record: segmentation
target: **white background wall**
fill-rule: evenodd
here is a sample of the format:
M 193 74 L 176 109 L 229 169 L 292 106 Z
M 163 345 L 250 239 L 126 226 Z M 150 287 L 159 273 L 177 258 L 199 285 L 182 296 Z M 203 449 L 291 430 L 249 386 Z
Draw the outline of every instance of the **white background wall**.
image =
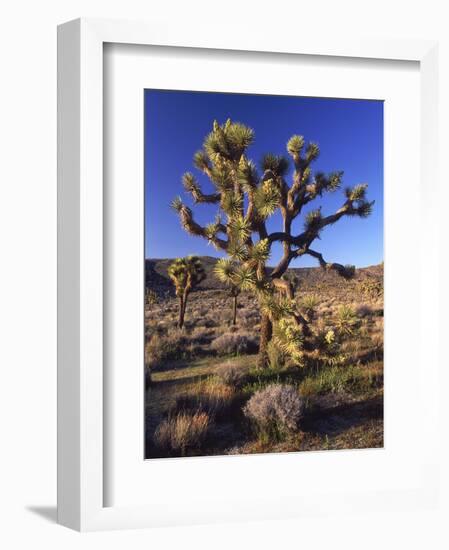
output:
M 448 510 L 437 512 L 430 510 L 424 514 L 391 516 L 335 518 L 325 521 L 313 519 L 259 524 L 232 525 L 87 534 L 80 535 L 54 524 L 56 495 L 56 113 L 56 25 L 79 16 L 109 17 L 130 19 L 181 18 L 187 26 L 192 20 L 192 32 L 201 32 L 201 25 L 227 22 L 231 32 L 236 32 L 234 23 L 254 25 L 269 38 L 273 28 L 292 34 L 313 31 L 346 33 L 355 30 L 371 35 L 440 38 L 443 55 L 449 60 L 448 19 L 443 10 L 444 1 L 379 0 L 373 1 L 280 0 L 245 2 L 241 0 L 152 2 L 148 0 L 58 0 L 16 0 L 2 3 L 0 23 L 0 76 L 0 389 L 0 546 L 8 550 L 22 547 L 71 548 L 177 548 L 295 548 L 383 548 L 397 546 L 403 548 L 447 548 L 449 535 L 442 521 L 448 517 Z M 449 97 L 447 61 L 440 83 L 442 93 Z M 448 125 L 447 101 L 440 113 L 442 130 Z M 448 149 L 446 132 L 441 131 L 442 162 Z M 447 452 L 447 435 L 442 434 L 442 442 Z M 443 373 L 442 388 L 447 387 L 447 375 Z M 447 215 L 442 217 L 447 235 Z

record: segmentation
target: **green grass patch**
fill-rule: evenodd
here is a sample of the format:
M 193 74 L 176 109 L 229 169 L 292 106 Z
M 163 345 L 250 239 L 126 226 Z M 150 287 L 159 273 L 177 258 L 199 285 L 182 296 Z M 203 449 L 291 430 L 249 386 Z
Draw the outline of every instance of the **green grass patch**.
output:
M 374 364 L 369 366 L 355 365 L 330 367 L 320 370 L 316 374 L 308 376 L 301 382 L 300 387 L 301 394 L 306 397 L 331 393 L 348 393 L 356 395 L 365 394 L 381 386 L 383 382 L 382 368 L 380 364 Z

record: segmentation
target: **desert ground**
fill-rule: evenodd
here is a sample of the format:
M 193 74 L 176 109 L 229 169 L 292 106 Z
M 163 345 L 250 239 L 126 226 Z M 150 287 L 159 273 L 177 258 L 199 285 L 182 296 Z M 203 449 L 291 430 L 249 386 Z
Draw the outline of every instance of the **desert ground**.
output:
M 338 350 L 331 356 L 308 357 L 301 366 L 271 343 L 268 368 L 258 369 L 256 365 L 260 316 L 256 297 L 249 292 L 238 295 L 236 325 L 232 324 L 233 299 L 228 291 L 213 275 L 214 258 L 201 257 L 207 277 L 189 297 L 184 329 L 177 329 L 178 301 L 166 272 L 171 260 L 146 260 L 145 347 L 145 447 L 146 458 L 370 448 L 383 447 L 383 265 L 357 269 L 353 279 L 346 280 L 320 268 L 290 268 L 287 274 L 295 288 L 295 299 L 318 329 L 340 335 Z M 263 412 L 284 395 L 293 408 L 290 416 L 286 403 L 275 424 L 264 421 Z

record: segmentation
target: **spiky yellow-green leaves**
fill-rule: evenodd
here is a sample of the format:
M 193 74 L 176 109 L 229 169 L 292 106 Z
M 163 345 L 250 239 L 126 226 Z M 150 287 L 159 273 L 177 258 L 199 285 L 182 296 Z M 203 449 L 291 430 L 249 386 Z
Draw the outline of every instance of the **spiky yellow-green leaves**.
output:
M 287 143 L 287 150 L 290 155 L 294 158 L 299 156 L 304 145 L 304 137 L 299 135 L 293 135 L 289 140 Z
M 200 150 L 195 153 L 193 159 L 194 166 L 200 170 L 201 171 L 206 173 L 210 171 L 211 168 L 208 156 L 207 155 L 204 150 Z
M 331 172 L 328 176 L 327 181 L 326 190 L 332 192 L 338 190 L 340 187 L 344 173 L 343 171 L 338 171 L 334 172 Z
M 221 126 L 214 120 L 212 132 L 206 138 L 204 144 L 204 149 L 210 159 L 213 160 L 218 156 L 230 161 L 238 161 L 242 155 L 252 142 L 254 138 L 254 131 L 249 127 L 237 122 L 232 122 L 229 120 Z
M 290 356 L 295 361 L 300 364 L 302 363 L 303 355 L 304 335 L 301 326 L 295 323 L 294 319 L 288 318 L 282 318 L 276 322 L 273 328 L 273 335 L 274 341 L 281 351 Z
M 246 264 L 243 264 L 236 267 L 233 277 L 234 285 L 243 291 L 253 290 L 255 287 L 257 279 L 256 272 L 252 267 Z
M 222 224 L 221 217 L 217 214 L 215 221 L 205 226 L 204 231 L 205 235 L 209 241 L 213 241 L 222 228 Z
M 357 207 L 355 212 L 358 217 L 362 218 L 366 218 L 370 216 L 372 212 L 375 201 L 367 202 L 366 201 L 362 201 Z
M 225 132 L 226 138 L 230 146 L 232 151 L 236 153 L 236 158 L 239 158 L 254 140 L 254 131 L 249 127 L 237 122 L 235 123 L 229 122 L 229 124 L 225 125 Z
M 357 216 L 364 218 L 368 217 L 372 213 L 372 209 L 375 201 L 366 201 L 366 190 L 368 186 L 367 184 L 359 184 L 351 188 L 345 188 L 345 194 L 348 200 L 351 204 L 352 208 L 348 210 L 348 215 Z
M 347 336 L 353 334 L 359 324 L 359 320 L 355 312 L 351 307 L 343 305 L 339 309 L 337 315 L 336 325 L 338 330 L 340 334 Z
M 309 183 L 311 176 L 311 169 L 308 165 L 303 171 L 302 175 L 301 182 L 306 185 Z
M 232 239 L 237 242 L 242 242 L 246 241 L 251 234 L 252 229 L 251 224 L 246 218 L 241 215 L 235 215 L 231 220 L 229 225 Z
M 264 296 L 261 296 L 261 304 L 262 312 L 270 317 L 271 321 L 276 321 L 282 318 L 294 315 L 296 307 L 294 301 L 287 298 L 282 298 L 270 293 Z
M 229 286 L 235 287 L 243 291 L 254 290 L 256 285 L 257 279 L 255 270 L 250 266 L 246 264 L 241 264 L 231 259 L 224 258 L 217 261 L 214 271 L 215 276 L 222 282 Z
M 180 196 L 178 195 L 171 201 L 170 206 L 171 208 L 177 212 L 180 212 L 184 205 L 183 206 L 183 202 Z
M 241 213 L 243 202 L 243 196 L 240 194 L 235 194 L 232 189 L 226 192 L 222 192 L 221 203 L 221 207 L 226 214 L 231 218 L 237 216 Z
M 228 245 L 227 251 L 229 255 L 233 260 L 237 260 L 241 262 L 245 262 L 248 258 L 248 249 L 246 245 L 236 240 L 232 240 Z
M 193 174 L 189 172 L 187 172 L 183 175 L 182 179 L 183 185 L 186 191 L 190 192 L 190 193 L 194 192 L 199 192 L 200 190 L 199 184 Z
M 205 271 L 198 257 L 193 256 L 182 258 L 177 258 L 169 267 L 167 271 L 169 277 L 172 281 L 175 287 L 176 293 L 179 296 L 189 291 L 205 279 Z
M 237 266 L 235 262 L 231 259 L 225 258 L 220 258 L 217 262 L 214 268 L 214 273 L 217 278 L 222 282 L 228 285 L 233 285 L 234 283 L 233 277 Z
M 348 200 L 355 201 L 361 201 L 366 199 L 366 194 L 367 184 L 359 184 L 351 188 L 346 188 L 345 190 L 345 194 L 348 199 Z
M 270 178 L 264 181 L 256 190 L 253 196 L 254 203 L 257 213 L 261 219 L 266 219 L 276 211 L 280 204 L 281 196 L 281 192 L 278 185 L 275 180 Z
M 210 177 L 217 190 L 221 192 L 227 192 L 233 190 L 233 179 L 229 167 L 222 163 L 215 161 L 210 171 Z
M 270 247 L 268 239 L 262 239 L 252 247 L 249 251 L 249 261 L 253 262 L 255 265 L 264 264 L 268 261 L 270 254 Z
M 289 163 L 288 159 L 283 156 L 279 156 L 271 154 L 265 154 L 262 159 L 262 168 L 264 171 L 269 170 L 277 176 L 283 177 L 287 174 L 289 167 Z
M 317 158 L 318 158 L 320 151 L 318 144 L 311 142 L 307 146 L 306 150 L 305 159 L 307 163 L 311 163 L 312 162 Z
M 246 192 L 250 192 L 255 189 L 259 180 L 259 176 L 255 164 L 251 161 L 246 158 L 244 154 L 240 159 L 238 167 L 237 178 L 239 183 L 243 188 Z
M 321 209 L 319 208 L 309 212 L 306 217 L 305 224 L 305 229 L 308 231 L 318 231 L 320 227 L 320 225 L 322 221 L 322 216 Z
M 168 271 L 169 278 L 171 279 L 175 287 L 176 293 L 177 295 L 181 295 L 186 285 L 187 279 L 187 271 L 185 262 L 185 258 L 178 258 L 169 266 Z
M 214 271 L 215 276 L 222 282 L 231 287 L 234 287 L 242 291 L 255 290 L 257 285 L 257 278 L 255 269 L 248 264 L 236 262 L 235 260 L 223 258 L 217 261 Z
M 315 180 L 313 184 L 314 190 L 314 195 L 322 195 L 323 191 L 332 192 L 339 190 L 343 176 L 343 171 L 338 171 L 336 172 L 332 172 L 327 176 L 321 172 L 315 172 Z

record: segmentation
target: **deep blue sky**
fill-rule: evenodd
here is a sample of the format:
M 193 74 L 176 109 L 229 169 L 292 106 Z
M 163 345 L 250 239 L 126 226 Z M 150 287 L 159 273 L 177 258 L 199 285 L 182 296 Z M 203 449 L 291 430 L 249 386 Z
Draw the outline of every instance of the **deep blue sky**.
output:
M 323 253 L 326 260 L 359 266 L 373 265 L 383 261 L 383 103 L 379 101 L 214 93 L 153 90 L 145 90 L 145 253 L 147 258 L 172 258 L 191 254 L 222 256 L 204 240 L 187 234 L 181 227 L 176 214 L 169 206 L 175 196 L 180 195 L 187 204 L 192 205 L 191 197 L 184 192 L 181 180 L 183 172 L 192 171 L 203 186 L 203 192 L 212 192 L 212 184 L 192 166 L 192 156 L 202 145 L 205 136 L 211 131 L 213 120 L 223 123 L 227 118 L 247 124 L 255 130 L 255 141 L 248 151 L 248 157 L 258 163 L 264 153 L 286 154 L 286 142 L 294 134 L 304 135 L 305 140 L 319 143 L 321 153 L 312 168 L 325 172 L 344 170 L 343 187 L 368 182 L 368 198 L 376 200 L 373 213 L 368 219 L 344 218 L 322 232 L 321 240 L 314 241 L 313 248 Z M 294 235 L 302 231 L 304 215 L 321 204 L 323 215 L 332 214 L 344 202 L 343 191 L 340 190 L 310 203 L 293 225 Z M 217 205 L 196 205 L 194 209 L 195 217 L 202 225 L 212 221 L 217 210 Z M 269 219 L 268 230 L 281 230 L 280 217 L 277 213 Z M 304 257 L 291 264 L 297 266 L 314 266 L 317 262 L 312 258 Z M 274 245 L 270 264 L 275 264 L 281 254 L 280 245 Z

